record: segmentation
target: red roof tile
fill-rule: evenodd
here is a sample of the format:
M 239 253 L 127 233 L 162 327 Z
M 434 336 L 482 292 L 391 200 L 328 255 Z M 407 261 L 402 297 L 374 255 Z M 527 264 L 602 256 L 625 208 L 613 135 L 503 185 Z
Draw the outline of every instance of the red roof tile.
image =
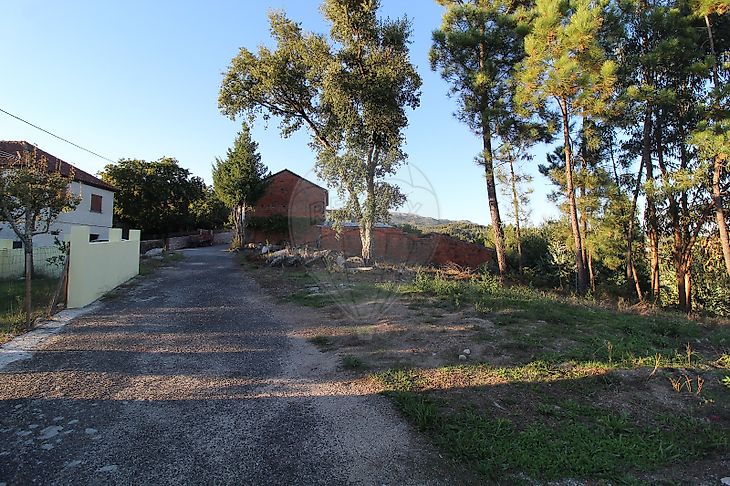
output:
M 81 183 L 114 192 L 118 191 L 118 189 L 96 177 L 56 157 L 25 141 L 0 141 L 0 165 L 6 165 L 11 159 L 16 157 L 24 151 L 30 151 L 37 150 L 38 156 L 46 158 L 49 171 L 59 171 L 62 175 L 67 176 L 73 171 L 74 180 Z

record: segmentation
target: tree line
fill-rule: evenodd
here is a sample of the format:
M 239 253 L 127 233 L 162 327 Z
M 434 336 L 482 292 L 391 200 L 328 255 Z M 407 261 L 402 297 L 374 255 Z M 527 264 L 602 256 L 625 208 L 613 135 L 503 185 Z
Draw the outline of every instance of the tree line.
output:
M 484 169 L 491 230 L 500 275 L 522 270 L 523 230 L 530 181 L 522 169 L 539 146 L 555 147 L 538 166 L 556 188 L 551 198 L 561 207 L 578 295 L 595 288 L 599 267 L 622 274 L 638 300 L 658 302 L 672 297 L 683 310 L 691 310 L 693 281 L 705 277 L 697 273 L 698 248 L 713 248 L 721 263 L 721 273 L 713 269 L 718 285 L 730 278 L 730 244 L 727 231 L 728 155 L 729 139 L 728 88 L 730 33 L 726 0 L 437 0 L 444 8 L 442 23 L 433 33 L 430 64 L 447 81 L 457 106 L 456 117 L 482 140 L 482 150 L 475 159 Z M 421 81 L 408 57 L 409 19 L 379 19 L 377 0 L 324 0 L 322 13 L 331 26 L 329 36 L 307 32 L 279 11 L 269 15 L 275 48 L 260 47 L 256 53 L 243 48 L 233 60 L 221 86 L 219 106 L 227 116 L 278 117 L 283 137 L 307 128 L 316 153 L 318 173 L 348 201 L 339 217 L 360 221 L 364 257 L 369 257 L 371 224 L 404 201 L 398 189 L 382 182 L 406 159 L 401 149 L 406 110 L 418 107 Z M 499 190 L 507 194 L 519 258 L 510 267 Z

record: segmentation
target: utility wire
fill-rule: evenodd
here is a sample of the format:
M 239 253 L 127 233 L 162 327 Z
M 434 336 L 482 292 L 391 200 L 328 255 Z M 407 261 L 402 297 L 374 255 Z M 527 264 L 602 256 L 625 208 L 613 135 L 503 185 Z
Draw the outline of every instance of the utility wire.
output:
M 33 127 L 73 146 L 87 152 L 111 163 L 115 163 L 115 161 L 101 155 L 66 139 L 55 134 L 21 118 L 0 108 L 0 112 L 4 113 L 7 115 Z

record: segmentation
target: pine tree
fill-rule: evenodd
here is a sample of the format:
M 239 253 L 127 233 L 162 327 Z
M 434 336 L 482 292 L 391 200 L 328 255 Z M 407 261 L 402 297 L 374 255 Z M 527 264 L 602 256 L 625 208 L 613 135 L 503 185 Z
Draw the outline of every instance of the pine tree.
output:
M 245 241 L 246 213 L 262 195 L 266 187 L 264 180 L 268 174 L 268 169 L 261 161 L 261 157 L 258 151 L 258 143 L 252 140 L 248 125 L 244 123 L 234 142 L 233 147 L 229 148 L 225 159 L 217 158 L 212 171 L 215 193 L 231 210 L 231 217 L 234 227 L 234 237 L 231 244 L 231 248 L 240 248 Z
M 607 104 L 614 95 L 616 64 L 608 60 L 598 40 L 604 17 L 605 3 L 588 0 L 536 0 L 532 30 L 525 40 L 526 57 L 518 75 L 518 98 L 526 107 L 536 111 L 552 102 L 557 105 L 563 129 L 565 172 L 565 194 L 568 204 L 571 229 L 573 236 L 577 274 L 577 292 L 584 295 L 588 288 L 588 270 L 584 260 L 583 241 L 577 211 L 574 180 L 574 158 L 571 139 L 571 129 L 574 117 L 578 115 L 589 118 L 598 116 L 607 110 Z

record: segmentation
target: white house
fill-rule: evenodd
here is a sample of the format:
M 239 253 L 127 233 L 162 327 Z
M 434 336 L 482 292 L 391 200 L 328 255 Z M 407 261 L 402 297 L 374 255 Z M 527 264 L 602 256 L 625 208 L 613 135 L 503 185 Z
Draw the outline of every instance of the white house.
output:
M 37 150 L 38 157 L 45 157 L 50 170 L 59 171 L 64 175 L 73 174 L 73 180 L 70 184 L 69 189 L 74 194 L 80 196 L 81 201 L 74 211 L 61 213 L 51 228 L 51 234 L 37 235 L 34 239 L 34 246 L 52 246 L 56 235 L 61 241 L 65 235 L 70 234 L 70 228 L 77 225 L 90 226 L 90 240 L 107 240 L 112 223 L 114 200 L 114 194 L 117 189 L 98 178 L 73 166 L 62 160 L 24 141 L 0 141 L 0 164 L 7 163 L 8 160 L 19 157 L 22 152 Z M 12 229 L 6 224 L 0 223 L 0 239 L 18 240 Z M 20 241 L 16 241 L 17 248 L 21 246 Z

